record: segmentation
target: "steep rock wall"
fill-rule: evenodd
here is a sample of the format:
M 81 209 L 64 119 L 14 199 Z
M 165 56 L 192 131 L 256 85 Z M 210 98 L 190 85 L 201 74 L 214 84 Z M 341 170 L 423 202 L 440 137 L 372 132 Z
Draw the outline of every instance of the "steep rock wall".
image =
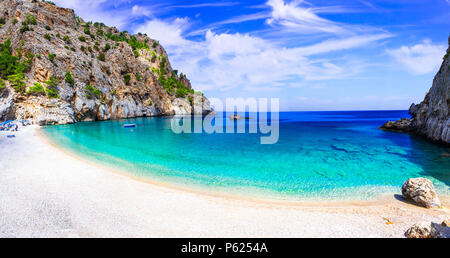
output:
M 0 27 L 0 44 L 10 39 L 12 54 L 23 60 L 29 60 L 29 66 L 24 73 L 26 89 L 20 93 L 7 78 L 3 78 L 6 87 L 0 90 L 0 121 L 12 118 L 21 119 L 31 119 L 40 124 L 63 124 L 84 121 L 104 120 L 148 116 L 154 116 L 192 113 L 194 100 L 203 102 L 201 113 L 207 113 L 211 111 L 208 100 L 201 94 L 193 91 L 189 80 L 183 75 L 172 69 L 166 51 L 157 41 L 144 35 L 134 35 L 97 23 L 89 23 L 76 16 L 73 10 L 58 7 L 50 3 L 28 0 L 1 0 L 0 5 L 0 20 L 4 22 Z M 29 91 L 37 83 L 49 89 L 52 79 L 59 95 L 53 99 L 48 93 L 33 94 Z M 72 76 L 73 83 L 66 81 L 67 72 Z

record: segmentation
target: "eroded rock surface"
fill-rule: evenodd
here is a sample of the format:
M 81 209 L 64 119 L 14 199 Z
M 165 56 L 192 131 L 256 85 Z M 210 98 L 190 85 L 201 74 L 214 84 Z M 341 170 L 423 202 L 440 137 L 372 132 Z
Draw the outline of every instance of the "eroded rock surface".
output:
M 407 180 L 402 187 L 402 194 L 404 199 L 409 200 L 421 206 L 428 208 L 436 207 L 440 207 L 441 205 L 440 201 L 435 191 L 434 186 L 431 181 L 425 178 L 413 178 Z
M 404 118 L 397 121 L 389 121 L 380 128 L 382 129 L 394 131 L 409 132 L 412 130 L 411 124 L 411 120 L 406 118 Z
M 450 236 L 450 228 L 445 225 L 429 222 L 422 222 L 414 225 L 405 232 L 405 236 L 408 238 L 449 238 Z

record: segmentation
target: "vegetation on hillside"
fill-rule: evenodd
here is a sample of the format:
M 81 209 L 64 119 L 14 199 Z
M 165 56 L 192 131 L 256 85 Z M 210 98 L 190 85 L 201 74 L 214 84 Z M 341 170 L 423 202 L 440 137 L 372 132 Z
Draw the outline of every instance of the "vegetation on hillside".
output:
M 81 29 L 82 36 L 78 36 L 73 37 L 68 29 L 65 33 L 49 34 L 58 29 L 55 25 L 43 24 L 39 24 L 49 33 L 42 33 L 43 37 L 49 41 L 60 40 L 64 41 L 66 49 L 76 52 L 74 41 L 78 38 L 79 42 L 84 44 L 79 47 L 82 52 L 102 62 L 106 62 L 108 51 L 118 47 L 120 42 L 125 42 L 130 46 L 135 56 L 146 55 L 145 51 L 149 51 L 151 58 L 147 56 L 147 61 L 155 64 L 146 68 L 147 72 L 152 67 L 152 73 L 156 75 L 159 83 L 167 92 L 168 94 L 183 98 L 195 92 L 184 84 L 185 75 L 181 74 L 178 77 L 178 70 L 170 72 L 168 66 L 168 61 L 164 54 L 160 54 L 159 42 L 147 38 L 139 37 L 143 34 L 132 35 L 125 31 L 115 33 L 116 29 L 107 27 L 102 23 L 85 22 L 77 16 L 77 24 L 75 30 Z M 34 57 L 32 53 L 22 53 L 23 40 L 20 47 L 14 52 L 11 46 L 11 40 L 9 39 L 0 44 L 0 90 L 6 88 L 5 80 L 7 80 L 17 93 L 33 95 L 45 95 L 51 98 L 59 98 L 58 86 L 59 82 L 54 76 L 44 83 L 36 83 L 27 90 L 27 79 L 25 75 L 31 67 Z M 37 17 L 27 12 L 22 22 L 21 33 L 34 30 L 33 26 L 38 25 Z M 131 85 L 133 77 L 135 85 L 140 81 L 146 81 L 142 73 L 129 73 L 123 73 L 123 80 L 126 85 Z M 97 89 L 87 84 L 86 90 L 90 98 L 100 98 L 101 92 Z M 49 52 L 35 55 L 39 59 L 48 55 L 48 60 L 56 66 L 56 54 Z M 76 84 L 70 71 L 66 71 L 64 81 L 72 87 Z M 87 62 L 83 61 L 83 65 L 88 69 L 87 63 L 89 63 L 89 68 L 92 68 L 92 61 Z M 0 18 L 0 26 L 8 22 L 4 19 Z M 13 19 L 12 24 L 18 23 L 18 19 Z M 112 74 L 107 68 L 107 75 Z M 159 66 L 154 67 L 159 60 Z M 51 2 L 47 1 L 47 3 L 54 4 Z
M 68 71 L 67 70 L 65 78 L 65 82 L 69 84 L 72 88 L 74 86 L 74 82 L 75 83 L 73 78 L 70 72 Z
M 29 70 L 33 60 L 34 55 L 30 53 L 26 54 L 24 59 L 25 60 L 21 61 L 22 57 L 22 51 L 20 47 L 17 51 L 17 56 L 12 55 L 11 40 L 9 39 L 2 44 L 0 44 L 0 77 L 3 79 L 7 79 L 12 85 L 16 92 L 21 93 L 25 93 L 26 87 L 24 80 L 25 78 L 24 73 Z
M 87 95 L 86 93 L 88 99 L 97 98 L 97 99 L 101 97 L 101 91 L 99 89 L 95 88 L 92 86 L 90 85 L 88 85 L 85 87 L 86 91 Z
M 6 84 L 4 80 L 0 78 L 0 94 L 3 93 L 4 89 L 6 89 Z
M 58 85 L 59 83 L 57 79 L 52 76 L 51 76 L 49 80 L 47 81 L 46 82 L 47 85 L 46 90 L 47 96 L 50 98 L 59 98 L 59 94 Z
M 41 83 L 34 83 L 34 86 L 30 87 L 28 91 L 27 92 L 28 95 L 34 95 L 36 96 L 41 95 L 45 95 L 46 93 L 45 89 L 42 85 Z

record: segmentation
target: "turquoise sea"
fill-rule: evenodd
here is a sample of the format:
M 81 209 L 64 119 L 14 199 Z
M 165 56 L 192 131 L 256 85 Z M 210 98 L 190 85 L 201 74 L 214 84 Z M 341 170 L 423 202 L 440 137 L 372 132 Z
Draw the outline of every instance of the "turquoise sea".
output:
M 222 134 L 192 133 L 175 134 L 171 129 L 171 117 L 163 117 L 127 119 L 114 121 L 77 123 L 72 125 L 52 126 L 43 128 L 42 132 L 52 143 L 83 158 L 109 166 L 143 178 L 185 187 L 231 194 L 290 200 L 351 199 L 365 200 L 375 198 L 383 194 L 400 193 L 400 187 L 405 180 L 412 177 L 426 177 L 433 181 L 439 194 L 450 195 L 450 159 L 439 156 L 445 152 L 450 152 L 448 147 L 434 145 L 418 137 L 400 133 L 381 131 L 378 127 L 388 120 L 394 120 L 408 116 L 407 111 L 336 111 L 334 112 L 290 112 L 280 113 L 279 120 L 280 135 L 278 143 L 271 145 L 260 145 L 261 134 Z M 258 114 L 246 114 L 252 119 L 236 121 L 247 125 L 258 121 Z M 228 117 L 224 114 L 218 114 L 215 119 L 222 119 L 225 128 Z M 137 128 L 123 128 L 123 124 L 136 124 Z

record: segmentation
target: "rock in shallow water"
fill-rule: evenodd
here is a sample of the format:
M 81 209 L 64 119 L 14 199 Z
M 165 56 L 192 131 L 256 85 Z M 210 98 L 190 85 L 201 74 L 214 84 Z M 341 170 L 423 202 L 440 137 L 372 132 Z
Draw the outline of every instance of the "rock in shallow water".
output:
M 409 179 L 403 184 L 402 189 L 402 194 L 404 199 L 412 201 L 417 204 L 424 207 L 429 208 L 436 207 L 440 207 L 441 203 L 435 191 L 434 186 L 431 181 L 425 178 L 412 178 L 414 179 Z
M 396 121 L 390 121 L 381 126 L 381 129 L 394 131 L 398 131 L 407 132 L 411 131 L 411 120 L 407 119 L 408 118 L 403 118 L 403 119 Z

